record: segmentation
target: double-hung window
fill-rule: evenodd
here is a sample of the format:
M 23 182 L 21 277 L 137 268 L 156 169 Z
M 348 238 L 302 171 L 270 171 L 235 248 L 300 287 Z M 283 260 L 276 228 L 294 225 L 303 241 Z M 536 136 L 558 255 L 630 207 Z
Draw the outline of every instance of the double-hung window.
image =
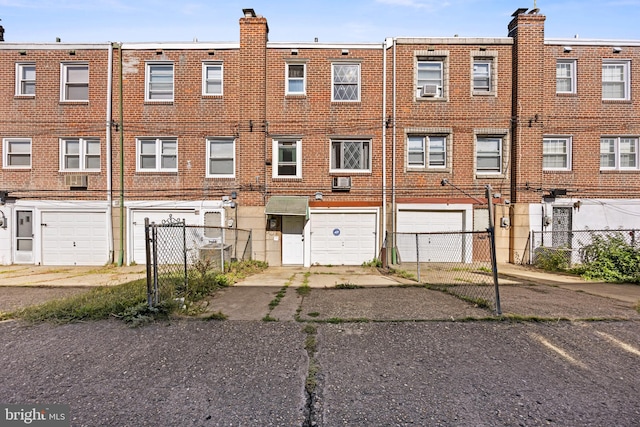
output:
M 433 59 L 429 58 L 419 57 L 417 61 L 416 84 L 418 98 L 441 98 L 445 96 L 444 67 L 444 60 L 440 58 Z
M 61 72 L 62 76 L 61 83 L 61 101 L 89 101 L 89 65 L 85 63 L 63 63 L 61 67 Z
M 332 84 L 333 88 L 332 93 L 332 101 L 360 101 L 360 64 L 348 63 L 334 63 L 332 66 Z
M 287 63 L 286 66 L 286 95 L 304 95 L 306 92 L 306 65 L 303 63 Z
M 630 84 L 629 61 L 604 61 L 602 65 L 602 100 L 626 100 L 630 99 Z
M 613 170 L 617 169 L 636 170 L 639 168 L 638 150 L 638 137 L 602 137 L 600 145 L 600 166 L 601 170 Z
M 273 140 L 273 178 L 302 178 L 301 165 L 302 158 L 301 153 L 301 141 L 297 140 Z
M 369 172 L 371 169 L 371 152 L 370 148 L 371 142 L 368 140 L 331 140 L 331 171 L 342 171 Z
M 32 146 L 32 142 L 30 138 L 5 138 L 3 141 L 3 168 L 22 169 L 30 169 L 32 157 L 31 152 Z
M 488 59 L 475 59 L 473 63 L 473 91 L 478 92 L 486 92 L 488 93 L 492 91 L 492 60 Z
M 207 138 L 207 176 L 215 178 L 235 178 L 235 140 L 232 138 Z
M 174 67 L 173 63 L 159 62 L 146 63 L 146 82 L 145 101 L 164 101 L 171 102 L 174 98 Z
M 203 62 L 202 95 L 223 95 L 223 66 L 222 62 Z
M 145 138 L 137 140 L 137 171 L 162 172 L 173 172 L 177 171 L 177 139 L 173 138 Z
M 15 92 L 16 96 L 35 96 L 36 80 L 36 68 L 35 63 L 16 63 L 16 88 Z
M 570 162 L 571 146 L 571 137 L 545 137 L 543 140 L 543 170 L 570 170 L 571 166 Z
M 446 136 L 433 135 L 425 136 L 412 135 L 408 137 L 407 156 L 407 164 L 408 168 L 445 168 L 447 160 L 446 152 L 447 148 Z
M 503 171 L 502 167 L 503 147 L 503 137 L 483 136 L 478 136 L 476 142 L 476 172 L 479 174 L 501 174 Z
M 60 139 L 61 158 L 60 165 L 63 171 L 100 171 L 100 143 L 99 139 L 91 139 L 75 138 L 73 139 Z
M 556 93 L 569 94 L 576 94 L 576 60 L 558 60 L 556 63 Z

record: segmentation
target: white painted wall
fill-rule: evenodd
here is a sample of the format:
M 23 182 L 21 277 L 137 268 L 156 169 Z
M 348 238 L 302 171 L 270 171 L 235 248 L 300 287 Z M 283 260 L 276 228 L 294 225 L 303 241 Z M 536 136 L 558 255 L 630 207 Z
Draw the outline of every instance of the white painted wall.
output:
M 640 229 L 640 199 L 593 199 L 572 198 L 568 199 L 557 199 L 553 202 L 529 205 L 530 225 L 531 231 L 542 231 L 543 214 L 551 216 L 553 207 L 573 207 L 572 222 L 572 230 L 580 230 L 589 229 L 593 230 L 612 229 Z

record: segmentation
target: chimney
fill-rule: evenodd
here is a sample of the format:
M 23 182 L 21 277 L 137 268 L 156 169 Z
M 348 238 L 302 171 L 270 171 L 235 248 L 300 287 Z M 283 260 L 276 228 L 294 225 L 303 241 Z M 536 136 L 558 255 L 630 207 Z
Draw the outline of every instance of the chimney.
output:
M 4 42 L 4 27 L 0 25 L 0 42 Z

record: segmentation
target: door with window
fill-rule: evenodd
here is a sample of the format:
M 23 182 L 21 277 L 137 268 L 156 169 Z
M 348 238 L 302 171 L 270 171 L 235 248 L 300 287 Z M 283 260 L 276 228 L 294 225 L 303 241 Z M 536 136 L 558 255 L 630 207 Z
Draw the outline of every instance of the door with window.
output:
M 282 265 L 302 265 L 304 262 L 304 232 L 305 216 L 282 216 Z
M 33 250 L 33 211 L 29 210 L 16 210 L 16 229 L 14 263 L 34 263 Z
M 552 246 L 556 248 L 571 248 L 572 244 L 572 235 L 571 231 L 572 227 L 572 207 L 553 207 L 552 236 Z

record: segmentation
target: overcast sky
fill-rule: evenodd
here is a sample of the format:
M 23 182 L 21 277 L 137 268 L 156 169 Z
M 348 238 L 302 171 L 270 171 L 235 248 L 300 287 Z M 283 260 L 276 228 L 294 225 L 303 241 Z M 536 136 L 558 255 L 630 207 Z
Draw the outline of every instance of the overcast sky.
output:
M 419 36 L 424 37 L 448 37 L 457 34 L 461 37 L 505 37 L 511 14 L 519 7 L 533 8 L 535 0 L 507 1 L 473 0 L 318 0 L 310 1 L 252 0 L 0 0 L 0 23 L 5 29 L 5 42 L 53 42 L 59 36 L 63 42 L 121 42 L 190 41 L 237 42 L 239 38 L 238 22 L 244 8 L 252 8 L 269 21 L 269 41 L 308 42 L 317 37 L 320 42 L 382 42 L 387 37 Z M 585 39 L 640 39 L 640 0 L 537 0 L 537 7 L 547 16 L 545 31 L 546 38 L 573 38 L 576 34 Z

